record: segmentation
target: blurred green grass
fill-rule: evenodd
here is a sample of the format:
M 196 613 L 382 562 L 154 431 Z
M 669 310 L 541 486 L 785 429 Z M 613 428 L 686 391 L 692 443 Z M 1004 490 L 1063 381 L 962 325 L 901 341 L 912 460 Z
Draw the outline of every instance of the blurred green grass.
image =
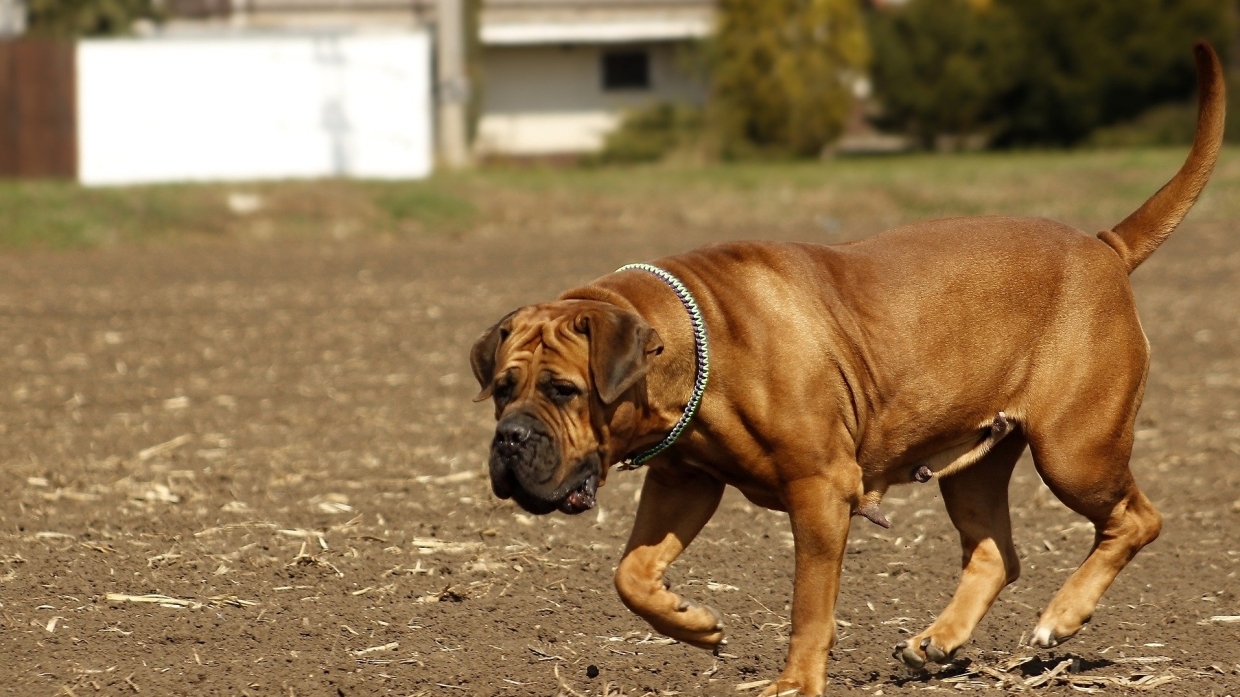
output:
M 242 184 L 193 184 L 89 189 L 63 181 L 0 181 L 0 249 L 65 248 L 216 238 L 326 237 L 458 235 L 480 227 L 513 232 L 571 227 L 604 228 L 621 220 L 620 228 L 660 225 L 696 226 L 759 235 L 766 229 L 788 229 L 826 219 L 854 230 L 869 231 L 927 217 L 982 214 L 1041 215 L 1084 227 L 1108 227 L 1124 217 L 1173 175 L 1183 161 L 1186 148 L 1053 151 L 843 158 L 822 162 L 800 161 L 586 167 L 495 166 L 413 182 L 324 180 Z M 1240 148 L 1226 149 L 1194 217 L 1231 221 L 1240 213 Z

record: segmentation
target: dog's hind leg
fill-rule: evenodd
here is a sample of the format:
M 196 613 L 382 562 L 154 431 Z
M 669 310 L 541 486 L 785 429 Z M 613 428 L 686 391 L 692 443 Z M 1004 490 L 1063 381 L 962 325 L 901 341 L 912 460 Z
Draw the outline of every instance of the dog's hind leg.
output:
M 1100 598 L 1121 571 L 1140 549 L 1154 540 L 1161 530 L 1161 516 L 1137 486 L 1129 468 L 1129 461 L 1132 445 L 1132 418 L 1137 410 L 1133 405 L 1132 414 L 1122 428 L 1079 429 L 1080 423 L 1054 429 L 1053 433 L 1039 433 L 1030 437 L 1036 467 L 1048 487 L 1068 507 L 1095 523 L 1095 539 L 1090 553 L 1055 596 L 1040 617 L 1031 640 L 1032 645 L 1046 648 L 1053 647 L 1076 634 L 1091 617 Z
M 1004 587 L 1016 580 L 1019 574 L 1019 561 L 1012 540 L 1007 490 L 1012 471 L 1026 444 L 1021 433 L 1013 433 L 1000 441 L 976 464 L 952 476 L 940 480 L 940 486 L 949 516 L 960 535 L 963 554 L 963 568 L 960 581 L 951 601 L 928 629 L 896 646 L 895 657 L 911 667 L 920 668 L 927 662 L 945 663 L 951 660 L 958 648 L 968 641 L 977 625 Z
M 615 585 L 622 601 L 630 610 L 642 617 L 657 631 L 669 637 L 702 648 L 713 649 L 725 642 L 721 615 L 712 608 L 681 597 L 668 589 L 664 581 L 665 571 L 697 535 L 716 510 L 725 488 L 722 482 L 698 470 L 677 463 L 673 466 L 652 464 L 646 476 L 633 529 L 615 576 Z

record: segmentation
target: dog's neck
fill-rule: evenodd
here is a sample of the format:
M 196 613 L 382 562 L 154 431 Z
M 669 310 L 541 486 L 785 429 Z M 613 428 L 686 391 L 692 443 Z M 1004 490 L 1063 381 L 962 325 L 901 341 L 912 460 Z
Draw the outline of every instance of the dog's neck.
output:
M 637 313 L 658 332 L 664 348 L 660 354 L 651 357 L 651 367 L 645 378 L 633 387 L 636 416 L 625 429 L 612 432 L 614 458 L 619 459 L 637 454 L 659 443 L 668 433 L 682 416 L 692 394 L 696 370 L 692 324 L 683 304 L 661 279 L 649 274 L 622 274 L 608 276 L 593 283 L 564 293 L 560 299 L 578 299 L 605 302 Z

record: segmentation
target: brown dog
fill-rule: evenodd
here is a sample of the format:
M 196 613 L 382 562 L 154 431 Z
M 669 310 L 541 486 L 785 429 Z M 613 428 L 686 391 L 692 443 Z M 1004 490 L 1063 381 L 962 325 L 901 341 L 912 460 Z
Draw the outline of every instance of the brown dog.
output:
M 862 514 L 883 524 L 878 504 L 889 485 L 937 477 L 950 518 L 960 533 L 965 568 L 953 599 L 927 630 L 897 645 L 896 656 L 912 667 L 951 659 L 1004 587 L 1018 577 L 1020 567 L 1011 537 L 1006 488 L 1014 465 L 1028 444 L 1041 477 L 1062 502 L 1096 525 L 1094 549 L 1041 614 L 1031 642 L 1049 648 L 1078 633 L 1117 574 L 1160 531 L 1161 517 L 1137 487 L 1128 465 L 1148 364 L 1148 348 L 1127 275 L 1154 251 L 1184 217 L 1210 176 L 1221 142 L 1224 117 L 1223 76 L 1214 50 L 1202 42 L 1195 47 L 1200 93 L 1199 126 L 1186 163 L 1169 183 L 1114 229 L 1093 237 L 1048 220 L 992 217 L 948 219 L 906 226 L 859 242 L 835 246 L 751 242 L 714 245 L 656 262 L 686 285 L 700 305 L 710 343 L 711 378 L 699 411 L 674 445 L 650 461 L 636 520 L 614 582 L 624 603 L 665 635 L 703 648 L 716 647 L 725 640 L 720 615 L 664 588 L 664 572 L 709 520 L 729 484 L 760 506 L 788 512 L 795 543 L 792 631 L 786 667 L 766 694 L 821 694 L 835 630 L 833 614 L 851 515 Z M 668 284 L 648 271 L 627 269 L 565 293 L 558 301 L 520 308 L 482 334 L 470 356 L 482 390 L 477 399 L 493 397 L 498 422 L 489 465 L 493 490 L 533 513 L 586 511 L 612 465 L 660 443 L 682 416 L 697 372 L 694 337 L 686 307 Z

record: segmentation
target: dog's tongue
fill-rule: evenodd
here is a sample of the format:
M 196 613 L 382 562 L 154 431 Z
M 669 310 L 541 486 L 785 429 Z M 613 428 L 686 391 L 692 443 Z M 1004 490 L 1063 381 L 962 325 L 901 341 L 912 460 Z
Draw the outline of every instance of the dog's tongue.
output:
M 582 486 L 569 493 L 565 500 L 564 512 L 573 513 L 579 513 L 594 507 L 596 503 L 597 477 L 592 474 L 583 484 Z

